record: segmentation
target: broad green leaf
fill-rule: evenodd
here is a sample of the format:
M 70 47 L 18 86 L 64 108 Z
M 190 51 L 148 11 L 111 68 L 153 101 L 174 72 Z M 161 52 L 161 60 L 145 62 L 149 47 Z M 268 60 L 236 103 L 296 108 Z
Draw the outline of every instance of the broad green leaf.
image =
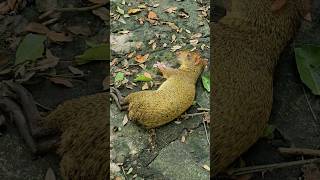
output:
M 147 77 L 143 74 L 138 74 L 134 80 L 134 82 L 139 82 L 137 81 L 146 82 L 152 81 L 152 78 L 148 77 Z
M 208 74 L 205 74 L 201 76 L 202 80 L 202 83 L 204 87 L 206 90 L 206 91 L 210 92 L 210 79 Z
M 87 49 L 82 55 L 76 56 L 75 62 L 78 66 L 79 65 L 85 64 L 94 60 L 108 60 L 110 59 L 109 54 L 110 56 L 109 44 L 100 44 L 100 45 Z
M 115 82 L 120 82 L 124 80 L 124 73 L 122 72 L 118 72 L 115 77 Z
M 304 45 L 299 47 L 295 48 L 295 53 L 296 61 L 299 73 L 302 81 L 312 90 L 313 94 L 320 95 L 320 46 L 310 45 Z
M 17 50 L 16 54 L 15 65 L 25 62 L 29 60 L 30 60 L 34 61 L 43 56 L 44 48 L 44 41 L 46 40 L 46 36 L 40 35 L 38 35 L 30 33 L 31 34 L 26 35 L 20 44 Z

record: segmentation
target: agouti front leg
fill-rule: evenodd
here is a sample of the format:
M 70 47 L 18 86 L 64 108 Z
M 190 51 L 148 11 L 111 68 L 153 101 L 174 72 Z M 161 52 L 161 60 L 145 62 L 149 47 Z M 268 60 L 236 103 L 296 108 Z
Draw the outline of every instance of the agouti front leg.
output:
M 36 139 L 41 137 L 50 135 L 57 134 L 58 130 L 41 128 L 37 124 L 41 119 L 41 118 L 31 95 L 25 88 L 18 84 L 11 82 L 3 82 L 1 85 L 2 89 L 1 90 L 3 94 L 0 99 L 1 110 L 9 114 L 14 123 L 17 127 L 21 135 L 33 153 L 36 154 L 42 153 L 48 149 L 50 149 L 55 146 L 59 138 L 54 138 L 47 142 L 43 142 L 39 144 L 36 143 Z
M 124 98 L 121 94 L 121 92 L 117 89 L 113 87 L 110 87 L 110 94 L 111 96 L 114 100 L 116 104 L 119 109 L 119 110 L 123 111 L 121 110 L 126 110 L 128 109 L 128 105 L 126 104 L 128 104 L 124 99 Z
M 159 65 L 157 66 L 160 72 L 162 73 L 163 77 L 167 79 L 168 78 L 173 75 L 177 74 L 178 73 L 178 69 L 174 69 L 169 67 L 167 67 L 163 65 Z

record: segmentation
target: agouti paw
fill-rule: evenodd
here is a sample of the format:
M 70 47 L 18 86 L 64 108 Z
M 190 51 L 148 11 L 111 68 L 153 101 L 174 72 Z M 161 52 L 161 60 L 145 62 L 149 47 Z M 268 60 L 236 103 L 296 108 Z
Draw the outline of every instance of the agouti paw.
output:
M 153 67 L 157 68 L 161 71 L 166 68 L 166 65 L 164 63 L 160 62 L 157 61 L 153 66 Z

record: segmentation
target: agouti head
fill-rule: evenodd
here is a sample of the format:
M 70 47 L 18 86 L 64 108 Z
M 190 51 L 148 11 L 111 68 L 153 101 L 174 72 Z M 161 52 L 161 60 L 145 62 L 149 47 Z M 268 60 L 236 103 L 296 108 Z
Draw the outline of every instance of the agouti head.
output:
M 230 11 L 226 13 L 230 17 L 241 19 L 258 28 L 269 33 L 282 32 L 282 27 L 286 27 L 286 25 L 292 23 L 292 20 L 301 15 L 304 16 L 311 2 L 310 0 L 229 0 L 231 3 Z
M 176 53 L 178 61 L 180 64 L 180 65 L 179 69 L 181 70 L 190 72 L 196 79 L 200 75 L 204 67 L 208 64 L 207 60 L 203 60 L 199 52 L 181 51 L 180 51 Z

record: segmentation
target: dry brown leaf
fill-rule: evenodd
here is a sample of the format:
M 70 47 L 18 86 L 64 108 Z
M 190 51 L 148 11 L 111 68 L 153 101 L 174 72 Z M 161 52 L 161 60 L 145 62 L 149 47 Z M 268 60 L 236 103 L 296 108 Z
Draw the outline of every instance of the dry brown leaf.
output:
M 170 7 L 166 9 L 163 11 L 170 14 L 172 13 L 175 13 L 177 9 L 177 7 Z
M 89 27 L 87 26 L 71 26 L 67 27 L 67 29 L 68 30 L 72 33 L 76 35 L 80 35 L 87 36 L 91 35 L 91 31 Z
M 163 24 L 167 25 L 174 30 L 176 30 L 178 33 L 180 31 L 179 27 L 174 24 L 175 23 L 169 22 L 163 22 Z
M 144 76 L 148 78 L 152 79 L 152 77 L 150 73 L 146 72 L 144 72 Z
M 100 7 L 100 8 L 93 10 L 92 9 L 92 13 L 100 18 L 101 20 L 105 21 L 109 21 L 110 16 L 109 15 L 110 13 L 108 9 L 104 7 Z
M 7 0 L 8 5 L 11 10 L 12 10 L 16 9 L 17 1 L 18 0 Z
M 158 20 L 158 17 L 156 13 L 152 11 L 149 11 L 148 13 L 148 17 L 147 15 L 148 19 L 154 20 Z
M 205 164 L 205 165 L 202 166 L 205 170 L 210 171 L 210 167 L 209 166 Z
M 71 42 L 73 40 L 72 36 L 65 33 L 60 33 L 52 31 L 50 31 L 47 33 L 47 37 L 51 40 L 57 42 Z
M 135 57 L 135 61 L 139 63 L 143 63 L 146 62 L 149 56 L 149 54 L 145 54 L 144 56 L 140 55 L 138 55 Z
M 138 8 L 130 8 L 129 10 L 128 8 L 128 13 L 129 15 L 133 15 L 138 13 L 142 11 L 142 9 Z
M 44 34 L 48 33 L 50 30 L 44 25 L 39 23 L 33 22 L 29 23 L 25 28 L 25 31 L 31 32 L 35 33 Z
M 287 2 L 287 0 L 274 0 L 271 6 L 271 11 L 274 12 L 281 10 L 285 5 Z
M 64 85 L 65 86 L 71 88 L 73 87 L 73 85 L 68 79 L 57 77 L 52 77 L 48 79 L 50 80 L 50 81 L 56 84 Z

